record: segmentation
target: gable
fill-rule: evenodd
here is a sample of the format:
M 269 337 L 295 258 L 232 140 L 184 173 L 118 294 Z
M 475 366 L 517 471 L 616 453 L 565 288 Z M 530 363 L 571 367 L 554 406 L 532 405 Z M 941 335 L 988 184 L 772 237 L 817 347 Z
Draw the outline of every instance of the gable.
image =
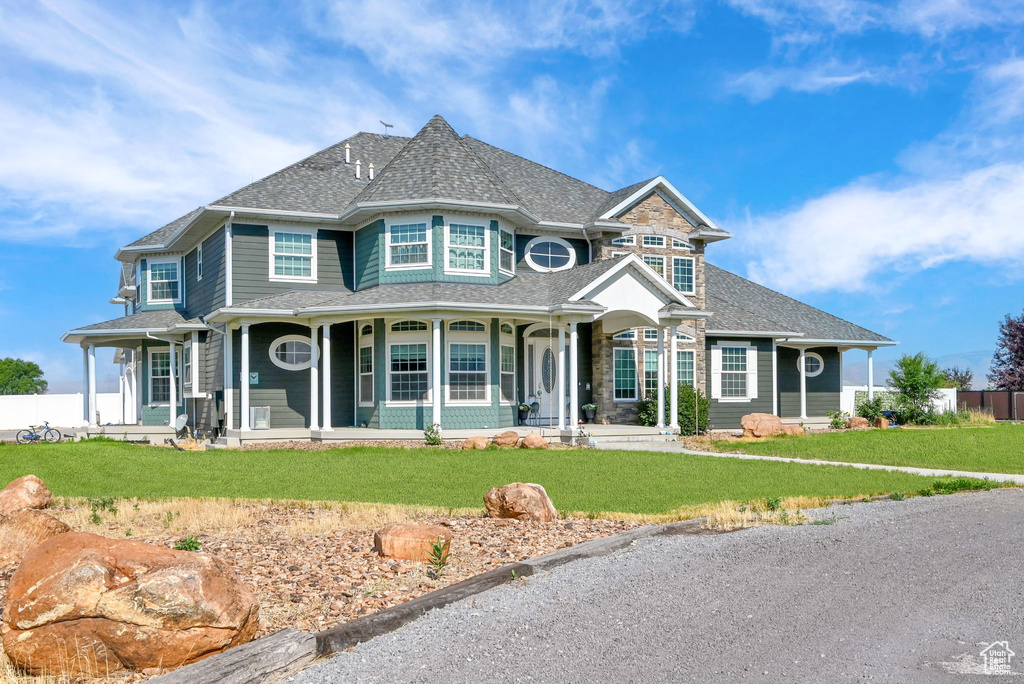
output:
M 631 207 L 614 217 L 622 222 L 637 225 L 649 225 L 677 230 L 689 233 L 695 226 L 674 207 L 660 191 L 654 189 L 645 197 Z

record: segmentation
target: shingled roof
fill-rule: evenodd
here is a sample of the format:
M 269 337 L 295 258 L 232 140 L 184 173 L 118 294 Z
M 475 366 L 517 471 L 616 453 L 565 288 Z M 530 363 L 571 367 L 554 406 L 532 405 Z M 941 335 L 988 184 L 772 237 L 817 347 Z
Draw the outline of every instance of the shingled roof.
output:
M 747 332 L 755 331 L 801 333 L 805 339 L 823 340 L 894 343 L 886 337 L 748 280 L 706 262 L 705 267 L 706 286 L 708 294 L 707 309 L 715 313 L 708 323 L 708 330 Z

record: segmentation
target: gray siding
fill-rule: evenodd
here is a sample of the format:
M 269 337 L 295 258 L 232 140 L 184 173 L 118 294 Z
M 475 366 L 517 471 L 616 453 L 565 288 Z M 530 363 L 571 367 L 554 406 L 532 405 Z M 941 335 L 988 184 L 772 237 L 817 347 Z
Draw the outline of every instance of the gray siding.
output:
M 829 411 L 838 410 L 840 406 L 841 380 L 841 355 L 837 348 L 833 347 L 808 349 L 820 355 L 825 363 L 821 375 L 806 378 L 807 398 L 807 417 L 825 417 Z M 800 417 L 800 391 L 799 382 L 798 349 L 778 348 L 778 369 L 779 415 L 783 417 Z
M 291 371 L 280 368 L 270 361 L 269 353 L 271 343 L 280 336 L 293 334 L 309 336 L 309 327 L 294 324 L 274 323 L 251 325 L 249 336 L 250 348 L 250 372 L 259 372 L 259 383 L 249 386 L 250 406 L 270 406 L 271 428 L 301 428 L 309 426 L 310 400 L 310 370 Z M 237 329 L 234 333 L 233 361 L 235 378 L 241 374 L 241 332 Z M 235 411 L 235 425 L 240 425 L 240 402 L 236 391 Z
M 233 301 L 237 303 L 294 290 L 318 290 L 327 291 L 348 289 L 352 283 L 351 269 L 352 259 L 352 234 L 348 232 L 321 230 L 317 231 L 317 282 L 276 282 L 270 280 L 269 255 L 269 227 L 265 225 L 233 224 L 232 258 L 233 268 Z
M 226 273 L 224 257 L 224 229 L 220 228 L 203 242 L 203 280 L 197 280 L 197 257 L 198 249 L 194 249 L 185 256 L 184 276 L 187 290 L 186 316 L 190 318 L 206 315 L 225 304 L 225 291 Z
M 360 290 L 379 284 L 380 241 L 384 230 L 384 220 L 380 219 L 359 229 L 354 235 L 355 253 L 355 285 L 354 290 Z
M 720 402 L 714 399 L 710 400 L 709 422 L 712 429 L 733 429 L 739 427 L 742 416 L 752 413 L 772 413 L 773 406 L 772 347 L 772 339 L 746 339 L 752 344 L 756 346 L 758 351 L 757 375 L 758 379 L 758 398 L 744 402 Z M 709 336 L 706 341 L 706 349 L 709 360 L 712 346 L 726 340 Z M 706 396 L 710 396 L 710 373 L 708 373 L 707 385 L 704 389 Z
M 355 392 L 354 337 L 355 325 L 352 321 L 333 325 L 331 329 L 331 360 L 332 374 L 331 385 L 332 411 L 332 426 L 337 427 L 354 426 Z

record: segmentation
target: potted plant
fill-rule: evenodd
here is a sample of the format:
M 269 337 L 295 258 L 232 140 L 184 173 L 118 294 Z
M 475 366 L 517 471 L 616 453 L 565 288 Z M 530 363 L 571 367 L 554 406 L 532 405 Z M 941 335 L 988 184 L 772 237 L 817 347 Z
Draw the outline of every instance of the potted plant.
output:
M 583 404 L 583 409 L 585 417 L 587 421 L 592 423 L 594 420 L 598 409 L 598 405 L 593 403 Z
M 528 404 L 522 403 L 518 405 L 518 417 L 520 425 L 525 425 L 531 411 L 531 406 Z

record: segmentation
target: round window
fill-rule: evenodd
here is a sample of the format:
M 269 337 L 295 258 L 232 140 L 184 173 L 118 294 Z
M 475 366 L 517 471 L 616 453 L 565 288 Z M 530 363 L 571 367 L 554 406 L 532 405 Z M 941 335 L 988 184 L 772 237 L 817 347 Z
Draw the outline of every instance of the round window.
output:
M 823 359 L 819 354 L 812 352 L 805 352 L 804 359 L 804 368 L 806 377 L 815 377 L 821 374 L 824 368 L 824 363 Z M 796 364 L 799 372 L 799 357 Z
M 287 335 L 274 340 L 270 347 L 270 360 L 275 365 L 285 370 L 296 371 L 310 368 L 313 358 L 311 341 L 309 337 L 298 335 Z
M 532 268 L 539 271 L 557 271 L 570 268 L 576 264 L 576 253 L 572 246 L 566 241 L 560 238 L 552 237 L 537 237 L 528 243 L 525 250 L 525 259 Z

